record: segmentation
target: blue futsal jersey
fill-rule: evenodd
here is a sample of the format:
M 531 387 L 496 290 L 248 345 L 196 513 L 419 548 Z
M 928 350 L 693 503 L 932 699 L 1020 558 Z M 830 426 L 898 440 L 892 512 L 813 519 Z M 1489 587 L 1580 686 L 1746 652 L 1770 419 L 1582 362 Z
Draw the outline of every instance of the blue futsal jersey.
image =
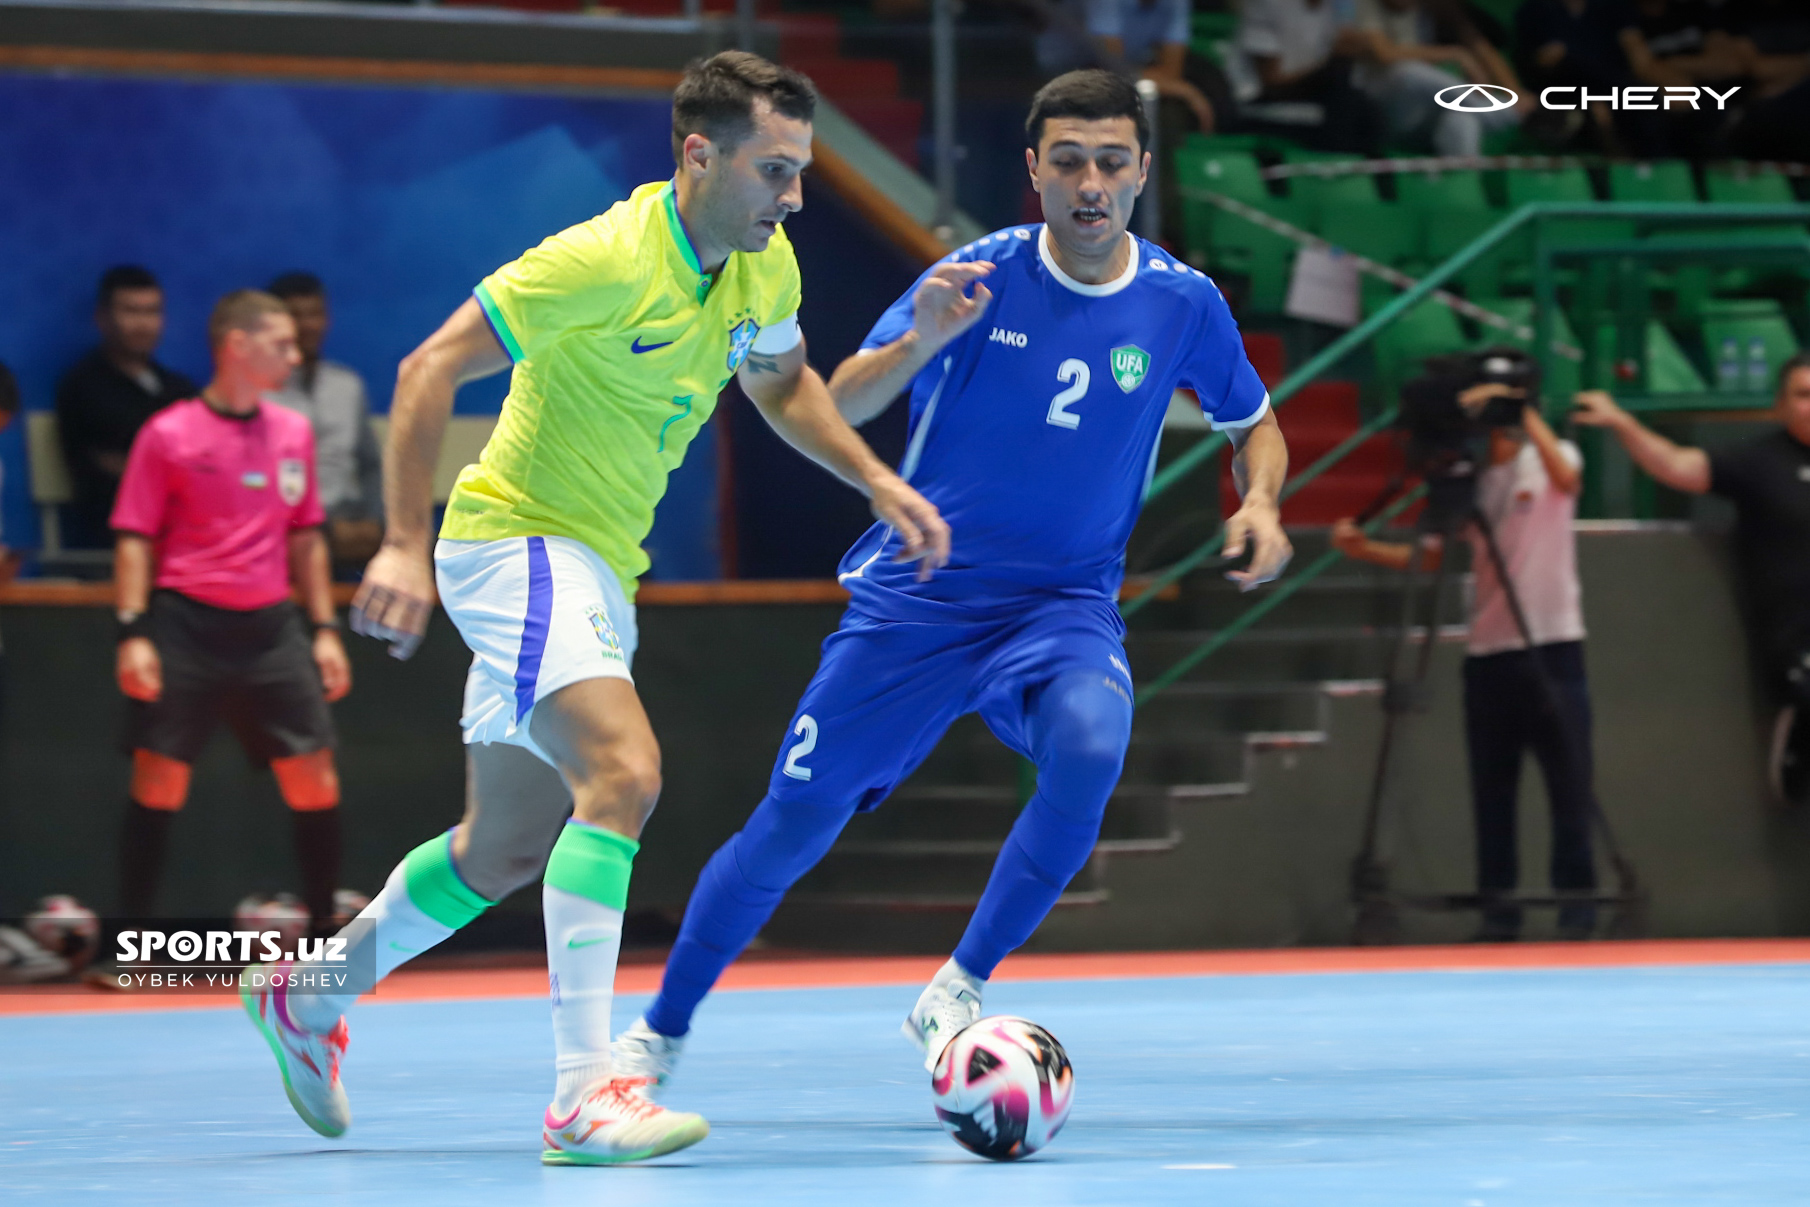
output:
M 879 620 L 975 620 L 1043 598 L 1080 597 L 1115 602 L 1122 578 L 1125 548 L 1155 463 L 1164 417 L 1176 388 L 1193 389 L 1214 428 L 1241 428 L 1257 422 L 1268 408 L 1268 394 L 1246 358 L 1238 328 L 1213 281 L 1155 245 L 1134 237 L 1129 265 L 1119 278 L 1097 286 L 1077 282 L 1056 265 L 1042 224 L 1000 230 L 954 252 L 944 262 L 992 261 L 997 267 L 984 281 L 994 298 L 977 324 L 942 349 L 911 384 L 910 438 L 900 474 L 939 509 L 952 531 L 951 561 L 927 582 L 916 582 L 916 564 L 893 561 L 903 542 L 887 525 L 876 524 L 855 543 L 838 569 L 856 609 Z M 871 351 L 900 339 L 912 326 L 914 286 L 879 319 L 862 346 Z

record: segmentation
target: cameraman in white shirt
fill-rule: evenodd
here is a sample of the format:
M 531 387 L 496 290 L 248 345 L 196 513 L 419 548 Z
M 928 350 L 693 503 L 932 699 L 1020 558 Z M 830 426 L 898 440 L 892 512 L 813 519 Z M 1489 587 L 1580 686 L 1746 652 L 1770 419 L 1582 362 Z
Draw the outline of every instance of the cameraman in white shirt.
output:
M 1492 429 L 1486 467 L 1477 477 L 1477 504 L 1492 528 L 1533 642 L 1529 650 L 1481 532 L 1469 525 L 1474 584 L 1469 610 L 1468 654 L 1463 669 L 1465 719 L 1475 819 L 1479 893 L 1485 897 L 1514 894 L 1519 884 L 1516 806 L 1523 755 L 1530 749 L 1540 764 L 1552 811 L 1551 884 L 1556 893 L 1593 893 L 1597 882 L 1591 839 L 1594 804 L 1590 706 L 1583 654 L 1584 630 L 1573 527 L 1583 464 L 1575 444 L 1558 438 L 1534 407 L 1524 407 L 1522 427 Z M 1348 557 L 1396 569 L 1408 569 L 1415 546 L 1371 540 L 1348 518 L 1333 525 L 1332 544 Z M 1485 906 L 1479 940 L 1511 941 L 1520 937 L 1521 909 L 1505 900 Z M 1559 934 L 1568 939 L 1588 939 L 1595 925 L 1595 905 L 1582 901 L 1560 907 Z M 1459 402 L 1474 413 L 1492 398 L 1526 396 L 1514 387 L 1490 382 L 1460 393 Z M 1421 569 L 1433 569 L 1445 552 L 1439 535 L 1422 536 Z M 1539 679 L 1542 669 L 1557 699 L 1549 701 Z

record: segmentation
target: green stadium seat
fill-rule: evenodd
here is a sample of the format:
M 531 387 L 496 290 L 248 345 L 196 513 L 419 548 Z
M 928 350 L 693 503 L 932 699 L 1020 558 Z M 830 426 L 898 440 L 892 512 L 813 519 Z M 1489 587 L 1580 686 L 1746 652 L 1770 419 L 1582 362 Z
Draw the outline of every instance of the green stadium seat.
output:
M 1756 173 L 1719 167 L 1706 169 L 1705 176 L 1707 199 L 1715 203 L 1767 204 L 1793 204 L 1797 200 L 1787 179 L 1777 173 Z
M 1771 299 L 1709 300 L 1702 309 L 1701 338 L 1715 378 L 1715 390 L 1727 393 L 1770 394 L 1781 364 L 1800 350 L 1797 338 L 1779 304 Z M 1756 352 L 1763 349 L 1763 370 Z
M 1382 200 L 1376 186 L 1376 178 L 1368 173 L 1328 177 L 1298 176 L 1289 179 L 1289 196 L 1316 232 L 1331 212 L 1346 205 L 1376 205 Z M 1325 162 L 1350 161 L 1355 157 L 1296 153 L 1289 156 L 1290 162 L 1320 161 Z
M 1419 225 L 1423 239 L 1422 254 L 1426 263 L 1434 267 L 1455 255 L 1488 231 L 1506 216 L 1502 211 L 1461 209 L 1441 211 L 1427 216 Z M 1481 302 L 1500 296 L 1502 292 L 1505 249 L 1515 241 L 1510 240 L 1462 271 L 1456 279 L 1469 299 Z
M 1505 173 L 1503 183 L 1508 206 L 1511 210 L 1532 202 L 1587 202 L 1597 200 L 1588 175 L 1583 168 L 1573 167 L 1553 170 L 1513 170 Z
M 1321 220 L 1319 233 L 1332 244 L 1387 265 L 1400 267 L 1413 265 L 1422 255 L 1419 224 L 1414 214 L 1394 204 L 1372 200 L 1363 204 L 1356 203 L 1342 204 L 1327 211 Z
M 1475 171 L 1429 172 L 1398 173 L 1394 179 L 1398 204 L 1429 214 L 1455 210 L 1462 211 L 1487 210 L 1491 208 L 1484 187 L 1482 173 Z
M 1609 198 L 1616 202 L 1693 203 L 1699 200 L 1695 181 L 1689 164 L 1678 159 L 1653 162 L 1611 164 L 1609 168 Z
M 1392 405 L 1397 401 L 1401 385 L 1419 373 L 1425 358 L 1464 350 L 1470 345 L 1454 312 L 1436 300 L 1426 299 L 1379 332 L 1372 344 L 1375 369 L 1375 383 L 1384 405 Z
M 1642 377 L 1635 388 L 1645 394 L 1705 393 L 1707 389 L 1702 376 L 1663 323 L 1656 319 L 1649 319 L 1644 328 L 1641 364 Z M 1598 365 L 1613 366 L 1618 359 L 1618 327 L 1612 322 L 1603 322 L 1597 328 L 1596 354 Z
M 1272 201 L 1255 156 L 1245 149 L 1219 146 L 1217 140 L 1192 140 L 1175 151 L 1171 162 L 1182 198 L 1184 239 L 1188 250 L 1206 253 L 1211 247 L 1215 218 L 1224 212 L 1209 202 L 1188 196 L 1189 190 L 1211 190 L 1252 205 L 1264 206 Z
M 1289 201 L 1270 195 L 1255 157 L 1246 149 L 1220 149 L 1221 140 L 1193 140 L 1178 149 L 1173 161 L 1182 193 L 1184 239 L 1191 257 L 1216 271 L 1244 276 L 1250 281 L 1249 304 L 1260 312 L 1280 312 L 1285 299 L 1295 243 L 1187 193 L 1191 189 L 1214 191 L 1266 211 L 1299 226 L 1298 215 Z

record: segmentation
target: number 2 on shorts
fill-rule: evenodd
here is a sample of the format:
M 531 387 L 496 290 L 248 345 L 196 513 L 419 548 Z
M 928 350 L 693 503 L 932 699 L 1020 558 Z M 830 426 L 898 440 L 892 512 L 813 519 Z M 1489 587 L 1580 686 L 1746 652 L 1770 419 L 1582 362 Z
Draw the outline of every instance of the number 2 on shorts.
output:
M 803 781 L 809 781 L 813 775 L 811 769 L 802 765 L 800 760 L 815 749 L 818 736 L 818 724 L 809 714 L 803 714 L 799 719 L 793 731 L 794 735 L 803 735 L 801 740 L 791 749 L 782 769 L 786 776 Z

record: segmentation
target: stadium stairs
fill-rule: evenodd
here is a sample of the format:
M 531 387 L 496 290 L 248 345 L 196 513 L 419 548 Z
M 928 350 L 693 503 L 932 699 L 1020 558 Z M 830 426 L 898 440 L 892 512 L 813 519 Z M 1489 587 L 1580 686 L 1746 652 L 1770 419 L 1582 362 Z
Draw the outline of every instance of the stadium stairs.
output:
M 1162 858 L 1189 840 L 1189 830 L 1210 824 L 1209 810 L 1250 797 L 1267 764 L 1294 765 L 1301 756 L 1328 746 L 1339 701 L 1380 694 L 1387 635 L 1400 613 L 1397 578 L 1350 562 L 1324 575 L 1173 687 L 1140 707 L 1120 784 L 1111 800 L 1093 857 L 1057 903 L 1064 911 L 1109 907 L 1116 878 L 1139 876 L 1139 861 Z M 1031 770 L 971 715 L 957 723 L 925 763 L 878 811 L 856 817 L 824 861 L 800 883 L 766 932 L 769 943 L 816 947 L 936 948 L 952 940 L 983 890 L 995 857 L 1032 787 Z M 1178 598 L 1156 603 L 1134 618 L 1126 642 L 1135 682 L 1146 683 L 1243 612 L 1252 600 L 1213 572 L 1185 578 Z M 1324 550 L 1326 524 L 1359 510 L 1388 485 L 1398 462 L 1394 445 L 1378 437 L 1290 501 L 1284 513 L 1301 560 Z M 1335 381 L 1314 384 L 1278 412 L 1297 467 L 1307 464 L 1359 427 L 1357 384 Z M 1272 384 L 1284 375 L 1282 342 L 1273 336 L 1247 335 L 1247 351 L 1262 376 Z M 1462 584 L 1454 576 L 1441 615 L 1459 617 Z M 1462 627 L 1445 626 L 1442 642 L 1461 640 Z M 1222 463 L 1221 475 L 1226 502 L 1236 499 Z M 845 925 L 851 910 L 863 916 L 859 929 Z

